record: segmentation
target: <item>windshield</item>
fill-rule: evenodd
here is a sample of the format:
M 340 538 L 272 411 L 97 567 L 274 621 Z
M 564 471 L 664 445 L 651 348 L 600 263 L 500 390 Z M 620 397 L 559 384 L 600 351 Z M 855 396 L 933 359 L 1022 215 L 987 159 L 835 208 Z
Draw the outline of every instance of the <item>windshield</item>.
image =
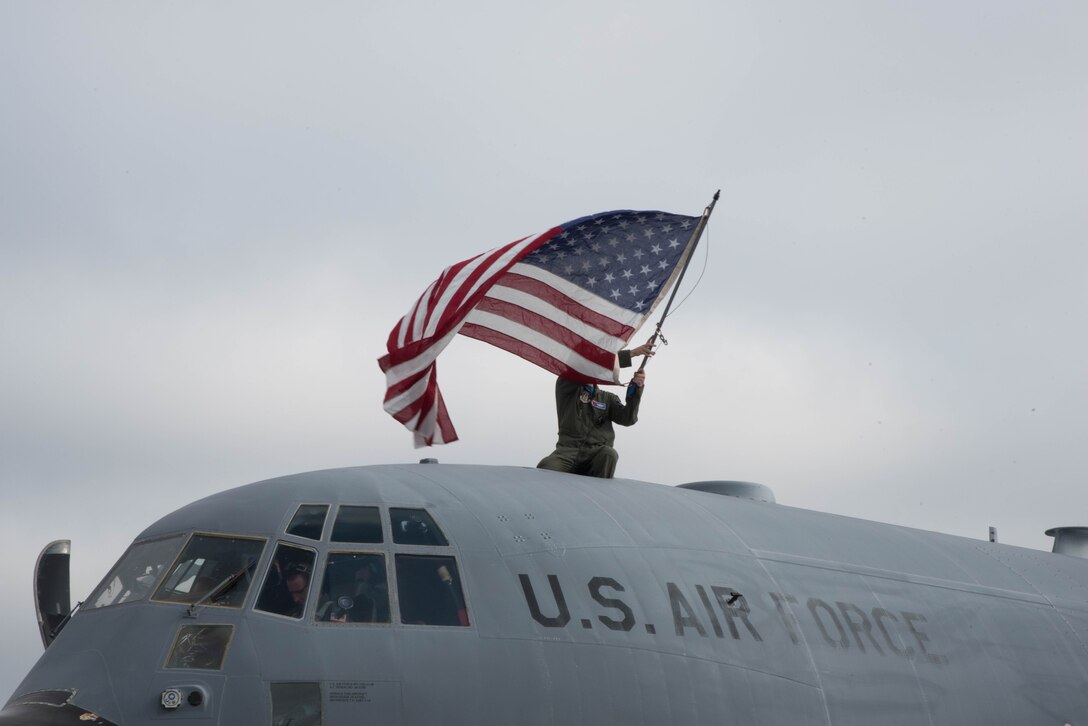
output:
M 145 599 L 154 588 L 167 565 L 176 557 L 184 540 L 183 534 L 165 539 L 134 543 L 121 558 L 98 587 L 86 601 L 85 608 L 92 609 Z
M 154 596 L 154 600 L 182 603 L 196 602 L 232 578 L 233 582 L 224 586 L 207 604 L 231 607 L 240 607 L 244 601 L 252 576 L 253 566 L 263 550 L 265 540 L 225 536 L 194 534 Z

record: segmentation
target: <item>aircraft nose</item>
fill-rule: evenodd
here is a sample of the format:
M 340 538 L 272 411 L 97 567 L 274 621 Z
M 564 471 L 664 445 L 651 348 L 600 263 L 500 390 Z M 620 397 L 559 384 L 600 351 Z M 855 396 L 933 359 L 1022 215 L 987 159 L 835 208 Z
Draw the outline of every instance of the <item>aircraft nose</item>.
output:
M 71 691 L 39 691 L 13 700 L 0 713 L 0 726 L 118 726 L 112 722 L 69 702 L 72 695 Z

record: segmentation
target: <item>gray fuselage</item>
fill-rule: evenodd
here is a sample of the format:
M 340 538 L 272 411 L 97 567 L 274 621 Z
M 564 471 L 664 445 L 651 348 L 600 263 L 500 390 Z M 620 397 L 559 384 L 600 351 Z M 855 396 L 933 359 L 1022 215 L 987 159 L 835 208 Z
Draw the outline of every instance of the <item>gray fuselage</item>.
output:
M 229 490 L 183 507 L 148 528 L 53 642 L 0 715 L 0 724 L 64 724 L 51 697 L 84 722 L 127 726 L 176 720 L 232 726 L 279 724 L 735 724 L 739 725 L 1088 724 L 1088 560 L 637 481 L 596 479 L 521 468 L 419 464 L 329 470 L 284 477 Z

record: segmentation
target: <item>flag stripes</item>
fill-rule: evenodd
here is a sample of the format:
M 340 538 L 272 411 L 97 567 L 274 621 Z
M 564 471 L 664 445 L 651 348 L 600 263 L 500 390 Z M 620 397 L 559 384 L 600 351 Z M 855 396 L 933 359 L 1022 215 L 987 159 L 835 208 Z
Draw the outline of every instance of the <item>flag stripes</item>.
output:
M 619 383 L 615 353 L 623 347 L 676 278 L 678 264 L 685 259 L 695 240 L 690 233 L 697 218 L 663 213 L 620 211 L 589 216 L 516 241 L 447 267 L 416 301 L 387 337 L 388 353 L 378 361 L 386 376 L 385 410 L 414 433 L 417 447 L 455 441 L 457 437 L 437 383 L 436 359 L 456 334 L 482 340 L 519 356 L 558 375 L 582 382 Z

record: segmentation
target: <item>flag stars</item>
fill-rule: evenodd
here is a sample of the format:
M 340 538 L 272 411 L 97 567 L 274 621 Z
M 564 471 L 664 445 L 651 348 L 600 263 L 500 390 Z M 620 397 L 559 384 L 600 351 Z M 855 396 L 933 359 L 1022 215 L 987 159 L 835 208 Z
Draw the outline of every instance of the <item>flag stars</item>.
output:
M 628 233 L 625 238 L 627 242 L 633 242 L 636 240 L 636 236 L 633 234 Z
M 610 272 L 605 275 L 604 279 L 606 283 L 612 283 L 615 279 L 615 277 Z
M 640 311 L 645 307 L 645 305 L 643 301 L 640 300 L 635 302 L 635 308 Z
M 589 272 L 592 263 L 588 260 L 584 260 L 582 263 L 581 268 L 583 272 Z
M 623 253 L 621 253 L 616 256 L 617 263 L 618 262 L 622 264 L 626 261 L 626 257 Z
M 652 292 L 653 291 L 657 289 L 658 285 L 659 284 L 655 281 L 651 280 L 652 281 L 647 282 L 647 289 Z
M 660 245 L 656 244 L 655 244 L 651 246 L 651 252 L 656 255 L 661 253 L 662 249 Z
M 667 260 L 663 259 L 659 261 L 658 265 L 659 269 L 665 270 L 668 269 L 669 264 L 668 264 Z
M 595 242 L 589 246 L 592 252 L 598 253 L 601 251 L 601 247 L 599 242 Z
M 668 245 L 670 249 L 674 249 L 679 246 L 679 242 L 677 238 L 672 238 L 674 239 L 669 240 Z
M 626 279 L 630 279 L 633 275 L 632 271 L 629 269 L 625 269 L 622 274 L 622 276 Z
M 598 281 L 596 277 L 590 277 L 587 279 L 586 284 L 592 287 L 596 285 Z
M 556 255 L 555 255 L 557 259 L 561 259 L 565 258 L 567 253 L 565 251 L 559 250 L 558 252 L 557 250 Z
M 639 288 L 637 285 L 633 285 L 635 286 L 630 286 L 628 289 L 628 293 L 632 295 L 638 294 Z
M 633 254 L 633 256 L 637 259 L 641 259 L 641 257 L 646 253 L 643 253 L 641 249 L 636 248 Z
M 644 230 L 643 234 L 647 239 L 651 239 L 654 235 L 655 234 L 654 230 L 648 228 Z
M 609 245 L 613 247 L 615 247 L 619 245 L 619 240 L 614 237 L 610 239 L 609 240 Z
M 613 299 L 618 300 L 620 297 L 620 291 L 617 289 L 612 289 L 610 295 Z
M 609 265 L 611 261 L 609 257 L 600 257 L 599 260 L 599 265 L 603 268 Z
M 564 273 L 569 276 L 573 274 L 574 272 L 574 267 L 571 265 L 567 265 L 562 269 L 564 269 Z
M 651 273 L 651 269 L 648 265 L 643 265 L 640 270 L 641 274 L 645 275 L 649 275 Z

